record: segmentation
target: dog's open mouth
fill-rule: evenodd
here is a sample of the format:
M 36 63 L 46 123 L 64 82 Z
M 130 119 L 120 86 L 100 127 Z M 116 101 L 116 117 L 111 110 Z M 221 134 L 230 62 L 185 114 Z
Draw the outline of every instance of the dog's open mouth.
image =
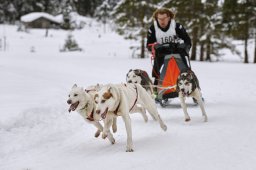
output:
M 76 102 L 70 105 L 70 107 L 68 111 L 71 112 L 71 111 L 75 111 L 78 105 L 79 105 L 79 101 Z
M 188 96 L 189 96 L 189 92 L 188 91 L 186 92 L 182 92 L 183 97 Z
M 104 109 L 106 110 L 101 114 L 102 119 L 105 119 L 108 111 L 108 108 Z

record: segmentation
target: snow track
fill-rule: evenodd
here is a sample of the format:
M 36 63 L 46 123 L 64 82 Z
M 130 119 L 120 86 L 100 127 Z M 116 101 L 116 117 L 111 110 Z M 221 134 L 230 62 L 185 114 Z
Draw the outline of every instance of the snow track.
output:
M 75 31 L 74 34 L 81 46 L 85 51 L 81 53 L 58 53 L 59 43 L 64 41 L 68 32 L 62 31 L 50 30 L 51 37 L 43 38 L 44 30 L 31 30 L 30 34 L 16 32 L 16 27 L 6 26 L 7 39 L 9 43 L 9 51 L 0 53 L 0 142 L 0 170 L 83 170 L 87 169 L 94 170 L 111 170 L 116 169 L 129 170 L 154 169 L 168 170 L 172 169 L 179 170 L 239 170 L 243 169 L 250 170 L 256 170 L 256 152 L 256 119 L 255 108 L 256 94 L 255 65 L 238 63 L 237 61 L 216 63 L 192 62 L 192 67 L 198 77 L 206 103 L 205 108 L 210 121 L 204 124 L 200 108 L 194 105 L 191 99 L 188 100 L 188 109 L 191 119 L 188 123 L 184 123 L 184 116 L 178 99 L 171 100 L 170 106 L 165 108 L 157 107 L 161 116 L 168 127 L 167 132 L 163 132 L 157 123 L 149 115 L 149 122 L 145 123 L 140 114 L 131 114 L 134 147 L 135 153 L 125 153 L 126 135 L 124 124 L 121 118 L 118 118 L 117 125 L 118 129 L 114 136 L 116 143 L 112 146 L 108 140 L 94 137 L 95 127 L 87 123 L 75 112 L 68 113 L 67 96 L 74 83 L 84 87 L 98 83 L 116 83 L 125 82 L 125 76 L 129 69 L 139 68 L 151 73 L 150 59 L 130 59 L 129 42 L 112 33 L 102 35 L 98 39 L 98 33 L 87 28 L 85 30 Z M 31 54 L 29 50 L 31 45 L 35 46 L 36 52 Z

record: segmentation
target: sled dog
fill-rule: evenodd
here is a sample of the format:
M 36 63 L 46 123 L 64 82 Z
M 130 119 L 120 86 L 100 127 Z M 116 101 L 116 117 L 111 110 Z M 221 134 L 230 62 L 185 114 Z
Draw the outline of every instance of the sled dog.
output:
M 126 75 L 126 82 L 129 83 L 136 83 L 141 84 L 143 88 L 145 88 L 148 93 L 152 96 L 153 96 L 153 84 L 146 71 L 138 69 L 130 69 L 128 73 Z
M 179 98 L 181 102 L 181 106 L 185 115 L 185 121 L 190 121 L 190 117 L 188 114 L 187 110 L 187 106 L 185 102 L 186 97 L 193 97 L 198 103 L 201 109 L 203 117 L 205 122 L 209 121 L 208 120 L 205 110 L 204 105 L 204 103 L 202 99 L 201 88 L 200 90 L 199 82 L 195 74 L 191 69 L 186 69 L 188 70 L 181 71 L 180 75 L 178 76 L 177 83 L 177 91 L 179 95 Z
M 131 126 L 131 122 L 129 112 L 133 109 L 136 104 L 139 104 L 147 110 L 153 118 L 159 122 L 161 128 L 165 131 L 167 130 L 167 127 L 162 120 L 158 112 L 155 104 L 152 98 L 140 84 L 133 84 L 130 83 L 126 84 L 112 84 L 106 85 L 95 95 L 96 111 L 96 115 L 104 120 L 104 125 L 102 134 L 103 138 L 108 137 L 106 136 L 111 135 L 109 130 L 112 123 L 113 117 L 120 116 L 122 117 L 125 124 L 127 136 L 127 141 L 126 152 L 133 152 L 132 130 Z
M 69 112 L 73 111 L 77 111 L 85 120 L 85 121 L 94 125 L 98 129 L 95 134 L 95 137 L 98 137 L 103 130 L 103 128 L 99 121 L 100 119 L 94 118 L 98 116 L 99 115 L 95 115 L 95 106 L 94 97 L 97 92 L 98 91 L 104 86 L 99 84 L 91 86 L 88 86 L 85 90 L 81 87 L 79 87 L 75 84 L 74 84 L 69 94 L 69 99 L 68 97 L 67 103 L 71 106 L 68 110 Z M 136 105 L 130 112 L 131 113 L 141 113 L 143 117 L 145 122 L 149 121 L 148 120 L 148 117 L 146 115 L 146 110 L 142 107 L 140 107 Z M 112 129 L 114 133 L 117 131 L 116 118 L 117 117 L 113 117 L 112 124 Z M 113 145 L 115 141 L 112 134 L 109 131 L 110 135 L 108 138 Z
M 77 111 L 84 119 L 87 122 L 92 124 L 98 129 L 95 134 L 95 137 L 98 137 L 103 130 L 103 128 L 99 121 L 95 120 L 94 115 L 95 115 L 95 111 L 94 94 L 97 92 L 94 90 L 92 90 L 92 86 L 89 87 L 91 88 L 89 91 L 85 90 L 81 87 L 79 87 L 75 84 L 74 84 L 68 96 L 68 98 L 67 102 L 70 106 L 71 107 L 67 110 L 70 112 L 73 111 Z M 112 134 L 110 132 L 108 138 L 113 145 L 115 143 L 115 139 L 114 139 Z M 116 119 L 114 119 L 113 122 L 112 129 L 113 127 L 113 132 L 116 132 L 117 129 L 116 124 Z M 97 88 L 101 88 L 98 86 L 97 84 Z

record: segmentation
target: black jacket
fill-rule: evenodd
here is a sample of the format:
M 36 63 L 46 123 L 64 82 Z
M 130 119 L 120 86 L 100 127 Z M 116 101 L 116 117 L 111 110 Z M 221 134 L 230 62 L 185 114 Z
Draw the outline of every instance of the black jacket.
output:
M 177 37 L 183 40 L 184 40 L 184 44 L 185 44 L 187 49 L 189 50 L 191 47 L 191 40 L 185 29 L 181 24 L 177 23 L 176 24 L 176 29 L 175 27 Z M 154 24 L 152 24 L 149 29 L 148 31 L 147 38 L 147 44 L 148 50 L 152 51 L 151 50 L 148 45 L 153 43 L 157 42 L 156 37 L 155 31 Z M 157 21 L 157 23 L 158 27 L 163 31 L 165 32 L 169 29 L 170 25 L 170 21 L 169 23 L 167 27 L 168 28 L 162 29 L 159 25 Z

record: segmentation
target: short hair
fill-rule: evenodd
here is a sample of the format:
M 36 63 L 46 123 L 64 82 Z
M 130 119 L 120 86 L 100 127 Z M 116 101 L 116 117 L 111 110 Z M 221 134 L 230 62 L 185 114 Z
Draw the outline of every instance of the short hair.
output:
M 168 14 L 166 15 L 172 19 L 176 18 L 175 17 L 175 14 L 170 10 L 167 8 L 159 8 L 161 9 L 157 9 L 153 14 L 153 17 L 156 21 L 157 19 L 157 15 L 160 14 Z

